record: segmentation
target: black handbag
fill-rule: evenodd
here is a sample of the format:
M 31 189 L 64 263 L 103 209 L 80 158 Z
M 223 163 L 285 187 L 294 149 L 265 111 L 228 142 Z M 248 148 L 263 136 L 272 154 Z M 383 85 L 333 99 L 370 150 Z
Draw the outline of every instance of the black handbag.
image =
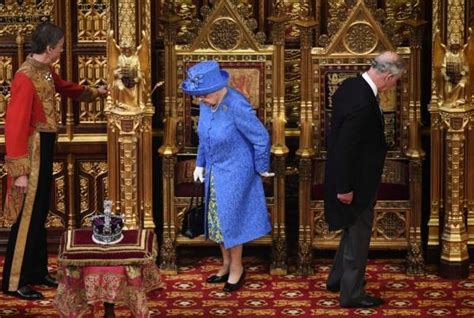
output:
M 184 214 L 181 230 L 182 235 L 192 239 L 200 235 L 204 234 L 204 203 L 202 197 L 199 200 L 199 197 L 195 195 L 198 189 L 198 183 L 194 188 L 194 193 L 192 197 L 189 205 L 187 209 Z M 194 206 L 194 199 L 196 199 L 196 203 Z

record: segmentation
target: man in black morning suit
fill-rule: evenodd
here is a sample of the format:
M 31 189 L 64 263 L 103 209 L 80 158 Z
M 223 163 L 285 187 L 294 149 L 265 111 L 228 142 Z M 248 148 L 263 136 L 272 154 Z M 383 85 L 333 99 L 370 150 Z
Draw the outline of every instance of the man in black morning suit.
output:
M 325 217 L 330 230 L 344 230 L 327 283 L 327 289 L 334 292 L 340 291 L 340 304 L 344 307 L 373 307 L 383 304 L 383 300 L 366 294 L 364 279 L 374 213 L 373 208 L 382 174 L 387 147 L 385 140 L 383 113 L 378 104 L 378 93 L 394 87 L 404 69 L 404 62 L 395 52 L 386 51 L 374 59 L 369 70 L 360 76 L 345 80 L 333 95 L 333 109 L 331 127 L 329 134 L 325 179 Z

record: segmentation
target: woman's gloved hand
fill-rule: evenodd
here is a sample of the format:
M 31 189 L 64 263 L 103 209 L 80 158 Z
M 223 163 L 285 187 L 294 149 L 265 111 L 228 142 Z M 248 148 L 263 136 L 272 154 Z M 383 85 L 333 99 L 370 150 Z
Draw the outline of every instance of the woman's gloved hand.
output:
M 194 180 L 196 183 L 199 179 L 199 182 L 204 182 L 204 168 L 202 167 L 196 167 L 194 170 L 193 175 Z

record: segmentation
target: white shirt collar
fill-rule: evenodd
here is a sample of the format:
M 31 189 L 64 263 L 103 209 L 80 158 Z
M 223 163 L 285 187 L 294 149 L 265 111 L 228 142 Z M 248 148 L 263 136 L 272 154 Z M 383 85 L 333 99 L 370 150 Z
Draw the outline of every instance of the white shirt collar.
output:
M 378 90 L 375 84 L 370 77 L 367 72 L 364 72 L 362 75 L 362 76 L 372 89 L 375 96 L 379 95 L 378 94 Z

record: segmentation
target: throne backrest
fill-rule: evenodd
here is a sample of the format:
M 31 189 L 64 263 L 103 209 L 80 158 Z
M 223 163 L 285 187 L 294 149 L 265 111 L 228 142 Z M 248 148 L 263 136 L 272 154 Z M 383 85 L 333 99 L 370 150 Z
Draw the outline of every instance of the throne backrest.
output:
M 273 46 L 262 44 L 263 40 L 260 35 L 256 35 L 250 30 L 248 17 L 244 17 L 240 12 L 240 8 L 230 0 L 220 1 L 208 12 L 203 24 L 197 33 L 193 41 L 188 45 L 179 45 L 175 46 L 177 69 L 176 77 L 178 86 L 185 78 L 187 69 L 198 62 L 205 60 L 215 60 L 219 62 L 222 68 L 230 73 L 230 79 L 229 84 L 247 97 L 256 111 L 258 116 L 270 131 L 272 114 L 272 81 L 273 69 L 272 65 L 273 53 Z M 199 111 L 198 106 L 193 103 L 192 97 L 186 95 L 177 87 L 176 113 L 178 120 L 176 139 L 181 153 L 195 153 L 198 140 L 196 134 Z
M 369 69 L 371 60 L 379 54 L 387 50 L 395 51 L 393 46 L 363 1 L 359 1 L 351 14 L 327 47 L 317 47 L 312 49 L 313 82 L 314 86 L 313 103 L 314 136 L 316 155 L 318 159 L 325 159 L 327 133 L 330 126 L 332 111 L 332 95 L 346 78 L 357 76 Z M 399 159 L 405 157 L 405 152 L 408 142 L 408 132 L 406 128 L 408 124 L 409 89 L 410 85 L 409 68 L 403 74 L 401 79 L 394 88 L 381 94 L 381 106 L 384 112 L 386 142 L 389 147 L 388 159 Z M 396 49 L 397 53 L 405 60 L 407 66 L 410 67 L 410 48 L 403 47 Z

